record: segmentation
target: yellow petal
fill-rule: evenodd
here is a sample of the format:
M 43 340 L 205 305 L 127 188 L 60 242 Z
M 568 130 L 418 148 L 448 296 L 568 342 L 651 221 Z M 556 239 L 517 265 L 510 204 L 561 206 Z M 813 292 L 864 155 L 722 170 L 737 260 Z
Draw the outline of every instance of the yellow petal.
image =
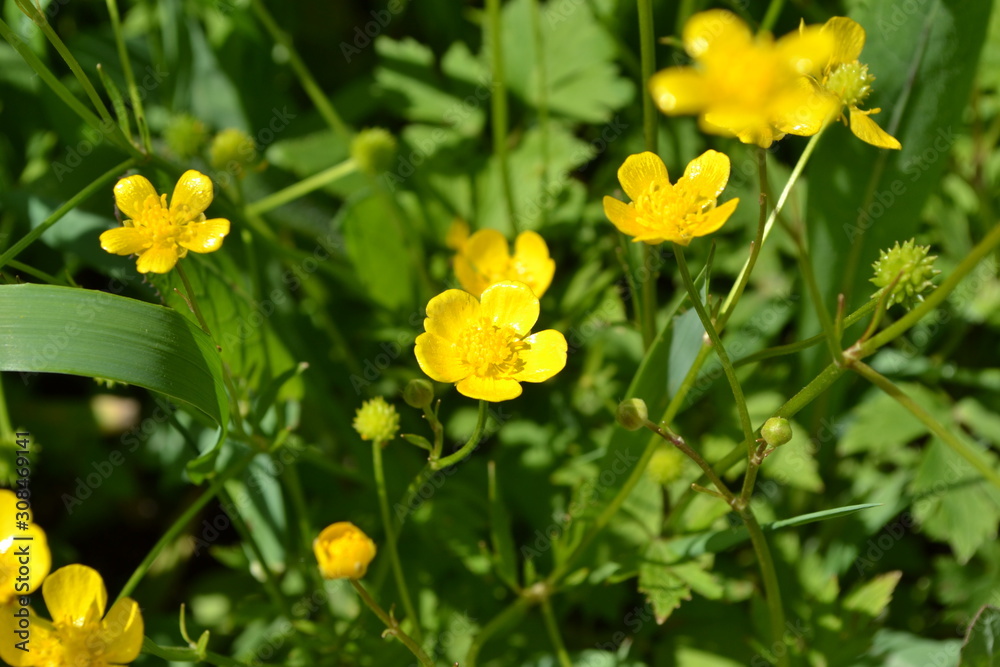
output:
M 816 76 L 827 66 L 835 52 L 834 36 L 829 32 L 823 30 L 822 26 L 807 26 L 797 31 L 787 34 L 774 43 L 779 65 L 788 68 L 789 72 L 800 75 L 809 75 Z
M 773 106 L 775 116 L 774 125 L 780 132 L 802 136 L 813 136 L 826 124 L 833 120 L 843 105 L 837 96 L 822 90 L 806 77 L 800 77 L 795 83 L 787 88 L 783 94 L 775 99 Z
M 146 234 L 144 228 L 130 227 L 122 227 L 105 231 L 100 236 L 101 248 L 112 254 L 123 255 L 138 254 L 153 243 Z
M 730 160 L 728 156 L 713 150 L 708 150 L 688 164 L 683 175 L 687 187 L 692 189 L 702 197 L 714 200 L 720 195 L 726 186 L 730 175 Z
M 749 28 L 738 16 L 726 10 L 716 9 L 694 14 L 686 23 L 683 32 L 683 40 L 687 53 L 696 59 L 702 58 L 707 52 L 718 49 L 729 50 L 740 50 L 748 47 L 753 38 Z
M 169 272 L 176 264 L 179 258 L 179 254 L 175 246 L 153 245 L 141 254 L 137 262 L 137 271 L 141 273 L 156 273 L 160 274 Z
M 457 341 L 465 329 L 479 319 L 481 312 L 480 304 L 474 296 L 462 290 L 450 289 L 434 297 L 429 301 L 426 309 L 427 317 L 424 321 L 425 330 L 453 342 Z
M 523 339 L 531 347 L 518 353 L 519 359 L 525 362 L 525 367 L 512 377 L 518 381 L 541 382 L 550 378 L 559 372 L 565 367 L 567 354 L 567 342 L 562 333 L 551 329 L 536 333 Z
M 669 185 L 668 173 L 665 165 L 658 155 L 651 152 L 645 152 L 628 156 L 618 171 L 618 178 L 625 193 L 634 201 L 647 192 L 651 184 Z
M 491 283 L 491 276 L 502 275 L 506 272 L 510 258 L 508 242 L 502 233 L 493 229 L 482 229 L 471 235 L 456 258 L 456 276 L 463 288 L 478 297 Z
M 456 277 L 462 289 L 475 296 L 479 296 L 490 284 L 489 279 L 477 270 L 468 257 L 460 253 L 455 255 L 454 260 L 454 269 Z
M 767 148 L 776 140 L 780 139 L 779 133 L 772 126 L 768 117 L 760 113 L 732 107 L 708 110 L 700 119 L 700 125 L 706 132 L 728 136 L 736 136 L 742 143 L 753 144 Z
M 645 232 L 646 228 L 639 223 L 637 217 L 635 207 L 606 195 L 603 199 L 604 211 L 609 220 L 623 233 L 634 236 Z
M 527 283 L 537 297 L 541 298 L 551 284 L 555 270 L 555 262 L 550 256 L 548 247 L 542 236 L 533 231 L 527 231 L 520 234 L 515 241 L 515 251 L 514 258 L 515 270 L 525 276 Z
M 493 402 L 508 400 L 518 397 L 522 392 L 520 384 L 515 379 L 505 378 L 484 377 L 471 375 L 457 384 L 457 388 L 460 393 L 471 398 Z
M 230 232 L 230 221 L 226 219 L 211 219 L 200 222 L 190 223 L 185 230 L 185 234 L 180 237 L 179 244 L 186 249 L 199 253 L 205 253 L 212 252 L 220 248 L 224 238 Z
M 122 664 L 127 664 L 135 660 L 140 653 L 143 642 L 144 625 L 139 606 L 133 599 L 127 597 L 119 600 L 114 604 L 101 625 L 101 629 L 97 638 L 91 639 L 91 643 L 99 643 L 99 647 L 103 649 L 102 658 L 109 663 Z
M 832 17 L 822 27 L 822 31 L 831 35 L 834 43 L 834 49 L 830 64 L 834 65 L 853 62 L 859 58 L 866 40 L 866 34 L 864 28 L 852 19 L 845 17 Z
M 539 300 L 528 286 L 520 282 L 504 281 L 493 285 L 483 292 L 481 299 L 481 312 L 485 319 L 494 325 L 500 327 L 510 325 L 518 335 L 527 335 L 539 317 Z
M 702 224 L 695 229 L 690 230 L 693 236 L 705 236 L 718 230 L 727 221 L 734 211 L 740 199 L 735 198 L 713 209 L 707 213 Z
M 462 360 L 461 352 L 454 343 L 434 333 L 423 333 L 416 338 L 415 354 L 422 371 L 431 378 L 437 381 L 447 383 L 455 383 L 467 376 L 471 372 Z
M 649 79 L 649 91 L 655 103 L 662 112 L 669 115 L 679 115 L 694 114 L 700 112 L 707 104 L 709 92 L 709 84 L 702 73 L 692 67 L 671 67 L 656 73 Z
M 114 188 L 115 201 L 119 209 L 130 219 L 136 219 L 140 217 L 145 203 L 151 195 L 159 202 L 159 196 L 155 189 L 148 179 L 139 175 L 135 175 L 119 180 Z
M 176 185 L 170 203 L 171 212 L 178 213 L 184 209 L 184 213 L 188 220 L 192 220 L 205 211 L 213 199 L 213 184 L 209 177 L 195 170 L 188 170 L 181 176 Z
M 850 107 L 850 130 L 861 140 L 876 147 L 899 150 L 901 146 L 900 142 L 886 132 L 864 112 L 854 107 Z
M 25 651 L 15 648 L 15 643 L 20 641 L 20 637 L 12 641 L 10 638 L 16 637 L 15 632 L 24 629 L 19 627 L 19 619 L 13 615 L 12 609 L 7 607 L 0 616 L 0 636 L 6 638 L 0 642 L 0 659 L 12 667 L 30 667 L 57 664 L 72 664 L 62 648 L 51 624 L 46 620 L 38 616 L 29 607 L 30 642 L 27 647 L 31 650 Z
M 79 626 L 92 622 L 99 622 L 103 616 L 106 607 L 107 595 L 103 581 L 99 573 L 90 567 L 77 564 L 73 564 L 58 569 L 45 579 L 42 588 L 45 603 L 55 624 L 65 623 Z

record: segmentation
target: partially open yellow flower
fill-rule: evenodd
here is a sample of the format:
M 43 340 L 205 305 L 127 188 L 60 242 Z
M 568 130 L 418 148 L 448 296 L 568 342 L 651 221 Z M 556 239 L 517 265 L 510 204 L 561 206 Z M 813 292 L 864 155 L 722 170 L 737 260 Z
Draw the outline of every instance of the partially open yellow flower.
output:
M 852 19 L 844 17 L 832 17 L 822 27 L 822 32 L 830 35 L 834 38 L 835 49 L 819 80 L 820 85 L 837 99 L 839 108 L 847 107 L 851 132 L 866 143 L 882 148 L 901 150 L 900 142 L 879 127 L 869 116 L 880 112 L 879 108 L 864 110 L 859 108 L 871 92 L 871 84 L 876 78 L 868 72 L 868 66 L 857 61 L 866 41 L 865 29 Z M 849 120 L 841 114 L 841 118 L 846 124 Z
M 143 643 L 144 624 L 138 604 L 130 598 L 123 598 L 114 604 L 106 616 L 107 594 L 101 575 L 87 566 L 75 564 L 61 568 L 50 575 L 42 585 L 42 594 L 52 618 L 51 622 L 32 616 L 30 623 L 30 643 L 28 652 L 18 649 L 10 638 L 16 636 L 17 619 L 11 614 L 0 614 L 0 632 L 6 639 L 0 643 L 0 657 L 14 667 L 50 667 L 56 665 L 89 665 L 93 667 L 106 667 L 129 664 L 138 657 Z
M 495 402 L 512 399 L 523 393 L 519 382 L 541 382 L 550 378 L 563 369 L 566 362 L 567 344 L 563 334 L 554 330 L 529 333 L 539 317 L 539 300 L 528 286 L 520 282 L 507 281 L 494 284 L 482 293 L 481 300 L 462 290 L 448 290 L 431 299 L 427 306 L 427 317 L 424 322 L 426 332 L 416 338 L 416 356 L 421 369 L 434 380 L 447 383 L 456 383 L 458 391 L 468 397 Z
M 376 544 L 362 531 L 350 522 L 336 522 L 326 527 L 313 542 L 313 548 L 322 576 L 328 579 L 358 579 L 364 576 L 370 563 L 376 555 Z
M 817 26 L 810 26 L 775 41 L 769 33 L 753 35 L 747 25 L 736 15 L 724 10 L 710 10 L 693 15 L 684 27 L 683 38 L 685 49 L 695 62 L 692 66 L 666 68 L 651 77 L 649 84 L 651 93 L 660 110 L 669 115 L 699 114 L 701 127 L 706 132 L 738 137 L 742 142 L 767 147 L 787 134 L 810 136 L 818 132 L 836 110 L 836 102 L 817 88 L 814 82 L 803 75 L 818 76 L 834 51 L 832 37 Z
M 463 289 L 478 297 L 490 285 L 506 280 L 518 281 L 527 285 L 540 299 L 550 285 L 555 272 L 555 262 L 550 257 L 547 245 L 540 235 L 532 231 L 523 232 L 515 239 L 515 254 L 511 257 L 507 240 L 501 232 L 491 229 L 483 229 L 472 234 L 459 250 L 454 259 L 456 276 Z
M 717 199 L 726 186 L 730 173 L 730 159 L 723 154 L 710 149 L 688 164 L 682 177 L 674 184 L 670 183 L 666 166 L 655 153 L 645 152 L 629 156 L 617 172 L 623 191 L 633 200 L 629 204 L 608 196 L 603 199 L 605 214 L 621 232 L 634 237 L 635 242 L 642 241 L 652 245 L 670 241 L 686 246 L 696 237 L 704 236 L 718 230 L 731 216 L 739 200 L 733 199 L 717 207 Z
M 18 510 L 17 505 L 18 499 L 14 492 L 3 488 L 0 492 L 0 554 L 0 608 L 21 596 L 28 595 L 37 589 L 48 574 L 51 566 L 51 556 L 44 531 L 33 523 L 30 510 Z
M 218 250 L 230 229 L 230 220 L 219 218 L 206 220 L 204 213 L 213 198 L 213 185 L 209 177 L 195 170 L 189 170 L 181 176 L 176 185 L 168 208 L 166 195 L 159 195 L 148 179 L 137 175 L 120 179 L 113 190 L 118 208 L 128 217 L 123 227 L 106 231 L 100 235 L 101 247 L 109 253 L 120 255 L 138 254 L 137 270 L 141 273 L 167 273 L 189 252 L 206 253 Z

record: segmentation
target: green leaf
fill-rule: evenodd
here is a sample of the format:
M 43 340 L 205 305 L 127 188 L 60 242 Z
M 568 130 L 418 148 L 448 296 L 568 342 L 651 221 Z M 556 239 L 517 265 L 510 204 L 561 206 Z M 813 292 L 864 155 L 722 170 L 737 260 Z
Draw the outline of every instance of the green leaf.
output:
M 961 667 L 1000 667 L 1000 608 L 986 605 L 980 609 L 969 628 L 961 652 Z
M 347 252 L 358 276 L 373 301 L 390 310 L 401 310 L 407 307 L 415 308 L 415 279 L 410 255 L 407 251 L 392 212 L 379 197 L 371 196 L 346 204 L 347 211 L 343 220 L 343 229 Z
M 488 465 L 489 483 L 488 487 L 490 507 L 490 532 L 493 550 L 493 554 L 498 576 L 511 587 L 516 589 L 519 585 L 517 579 L 516 556 L 509 515 L 506 506 L 503 502 L 497 484 L 495 462 L 490 461 Z
M 205 413 L 225 430 L 228 422 L 228 400 L 224 389 L 220 356 L 210 338 L 195 325 L 173 310 L 97 291 L 62 287 L 27 284 L 0 287 L 0 370 L 20 372 L 25 379 L 33 373 L 58 373 L 105 378 L 146 388 L 190 405 Z
M 672 613 L 684 601 L 691 599 L 691 589 L 687 582 L 676 574 L 670 564 L 673 557 L 666 542 L 654 541 L 647 550 L 639 568 L 639 591 L 645 594 L 653 607 L 657 624 L 662 625 Z
M 898 570 L 879 575 L 859 586 L 845 597 L 842 607 L 846 610 L 859 612 L 873 618 L 879 616 L 885 609 L 892 599 L 892 595 L 902 576 L 902 572 Z

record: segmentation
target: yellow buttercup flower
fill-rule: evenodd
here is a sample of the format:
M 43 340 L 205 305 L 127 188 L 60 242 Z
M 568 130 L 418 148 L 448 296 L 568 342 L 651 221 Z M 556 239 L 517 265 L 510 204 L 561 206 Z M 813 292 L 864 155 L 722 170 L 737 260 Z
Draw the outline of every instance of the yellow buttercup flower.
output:
M 99 236 L 102 248 L 110 253 L 120 255 L 138 254 L 137 269 L 140 273 L 167 273 L 189 252 L 206 253 L 220 249 L 224 237 L 230 232 L 230 221 L 222 218 L 206 219 L 204 212 L 213 199 L 213 185 L 209 177 L 195 170 L 187 170 L 178 181 L 168 207 L 166 194 L 159 195 L 148 179 L 137 175 L 120 179 L 113 190 L 118 208 L 128 217 L 123 227 L 106 231 Z
M 775 41 L 769 33 L 753 35 L 747 25 L 736 15 L 724 10 L 710 10 L 693 15 L 683 29 L 684 48 L 694 61 L 693 66 L 673 67 L 660 71 L 649 80 L 650 91 L 660 110 L 669 115 L 699 114 L 701 127 L 706 132 L 738 137 L 742 142 L 767 147 L 787 134 L 810 136 L 818 132 L 836 110 L 836 101 L 825 94 L 805 75 L 818 76 L 834 51 L 833 38 L 817 26 L 808 27 Z
M 459 217 L 455 217 L 450 225 L 445 238 L 445 245 L 449 248 L 458 251 L 460 251 L 469 238 L 470 234 L 469 224 L 463 219 Z
M 849 115 L 849 125 L 853 134 L 866 143 L 882 148 L 901 150 L 901 144 L 873 121 L 869 116 L 880 112 L 879 108 L 862 111 L 859 107 L 871 93 L 871 84 L 876 78 L 869 73 L 867 65 L 860 63 L 858 59 L 866 41 L 865 29 L 852 19 L 844 17 L 833 17 L 823 25 L 821 31 L 833 37 L 835 48 L 818 82 L 827 91 L 836 97 L 840 109 L 847 107 Z M 848 119 L 841 114 L 841 118 L 847 125 Z
M 364 576 L 370 563 L 376 555 L 376 544 L 362 531 L 350 522 L 336 522 L 326 527 L 313 542 L 313 548 L 322 576 L 328 579 L 358 579 Z
M 462 290 L 448 290 L 431 299 L 427 306 L 427 317 L 424 322 L 426 332 L 416 338 L 416 356 L 422 371 L 436 381 L 456 384 L 459 392 L 468 397 L 495 402 L 512 399 L 522 394 L 521 382 L 541 382 L 550 378 L 563 369 L 566 363 L 567 345 L 564 335 L 554 330 L 529 333 L 539 317 L 539 299 L 526 284 L 512 281 L 495 283 L 482 293 L 481 300 Z
M 21 510 L 17 508 L 18 499 L 15 493 L 4 488 L 0 492 L 0 554 L 0 608 L 22 596 L 28 595 L 37 589 L 48 574 L 51 566 L 51 556 L 44 531 L 33 523 L 30 510 Z
M 655 153 L 647 152 L 629 156 L 617 172 L 623 191 L 633 200 L 628 204 L 607 195 L 603 201 L 606 216 L 623 233 L 634 237 L 635 242 L 642 241 L 652 245 L 670 241 L 686 246 L 696 237 L 704 236 L 718 230 L 732 214 L 739 200 L 733 199 L 718 207 L 717 199 L 727 184 L 730 173 L 730 159 L 723 154 L 710 149 L 688 164 L 683 175 L 675 184 L 671 184 L 663 161 Z
M 483 229 L 472 234 L 457 252 L 454 262 L 456 276 L 463 289 L 478 297 L 490 285 L 506 280 L 518 281 L 527 285 L 540 299 L 550 285 L 555 271 L 555 262 L 550 257 L 547 245 L 540 235 L 532 231 L 523 232 L 515 239 L 515 253 L 511 257 L 507 240 L 501 232 L 491 229 Z
M 91 667 L 107 667 L 129 664 L 138 657 L 143 643 L 144 624 L 138 604 L 130 598 L 123 598 L 114 604 L 106 616 L 107 594 L 101 575 L 87 566 L 75 564 L 55 570 L 42 585 L 43 598 L 52 618 L 52 622 L 33 616 L 30 621 L 30 651 L 23 651 L 15 647 L 17 619 L 11 614 L 0 614 L 0 634 L 7 639 L 0 643 L 0 657 L 14 667 L 49 667 L 67 665 L 87 665 Z

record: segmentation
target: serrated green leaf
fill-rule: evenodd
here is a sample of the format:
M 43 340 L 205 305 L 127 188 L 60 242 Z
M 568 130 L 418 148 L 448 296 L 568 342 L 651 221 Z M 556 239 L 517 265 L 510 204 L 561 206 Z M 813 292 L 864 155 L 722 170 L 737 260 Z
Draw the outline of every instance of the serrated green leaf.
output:
M 674 572 L 671 566 L 671 553 L 667 543 L 657 540 L 650 544 L 639 567 L 639 577 L 638 590 L 646 595 L 653 608 L 657 624 L 662 625 L 672 613 L 684 601 L 691 599 L 691 586 Z
M 902 571 L 894 571 L 879 575 L 862 584 L 849 593 L 845 598 L 842 605 L 845 610 L 859 612 L 873 618 L 881 614 L 891 601 L 892 595 L 902 576 Z
M 0 286 L 0 370 L 24 373 L 58 373 L 105 378 L 146 388 L 198 408 L 225 429 L 228 423 L 229 406 L 223 383 L 221 360 L 212 340 L 194 324 L 173 310 L 102 292 L 64 287 L 26 284 Z
M 978 612 L 969 627 L 961 652 L 961 667 L 1000 667 L 1000 609 L 994 606 L 984 605 Z

